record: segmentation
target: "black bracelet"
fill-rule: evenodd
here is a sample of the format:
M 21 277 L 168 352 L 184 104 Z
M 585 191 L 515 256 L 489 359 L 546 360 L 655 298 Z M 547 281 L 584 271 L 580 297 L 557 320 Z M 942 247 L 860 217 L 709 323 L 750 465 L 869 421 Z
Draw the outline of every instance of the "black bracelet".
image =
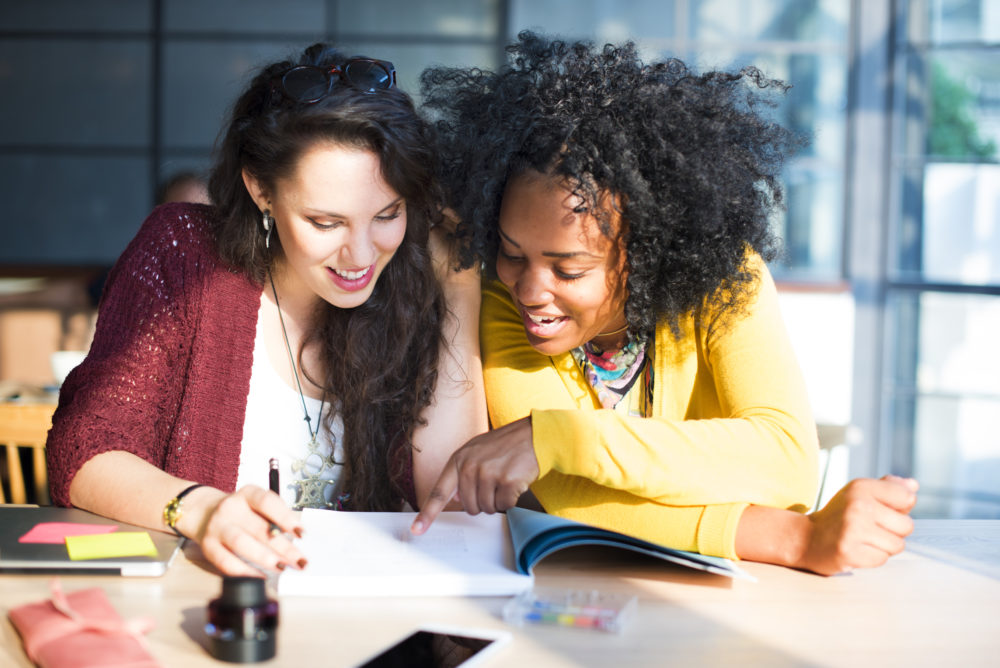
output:
M 163 516 L 164 522 L 178 537 L 185 538 L 175 526 L 181 515 L 180 511 L 182 498 L 197 488 L 206 486 L 207 485 L 195 483 L 189 486 L 183 490 L 167 503 L 163 511 Z

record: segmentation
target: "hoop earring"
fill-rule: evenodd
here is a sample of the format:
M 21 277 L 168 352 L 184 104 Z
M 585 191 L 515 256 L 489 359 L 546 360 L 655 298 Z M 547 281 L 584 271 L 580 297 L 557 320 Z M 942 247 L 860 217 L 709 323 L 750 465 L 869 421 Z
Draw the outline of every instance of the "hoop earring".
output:
M 275 226 L 274 223 L 274 219 L 270 214 L 270 209 L 264 209 L 262 217 L 262 226 L 265 232 L 265 248 L 269 250 L 271 235 Z

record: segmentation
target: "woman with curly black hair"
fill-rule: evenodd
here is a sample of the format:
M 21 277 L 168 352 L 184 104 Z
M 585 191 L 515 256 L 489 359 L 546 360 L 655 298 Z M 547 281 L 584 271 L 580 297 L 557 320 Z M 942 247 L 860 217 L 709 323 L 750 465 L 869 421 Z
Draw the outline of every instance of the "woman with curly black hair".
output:
M 445 181 L 461 224 L 466 264 L 483 263 L 500 279 L 484 286 L 480 332 L 490 418 L 496 430 L 472 440 L 452 457 L 413 528 L 424 531 L 443 504 L 457 495 L 468 512 L 492 512 L 512 507 L 529 489 L 545 511 L 682 549 L 785 564 L 825 573 L 878 564 L 903 548 L 916 483 L 899 479 L 855 481 L 818 514 L 804 516 L 817 494 L 817 436 L 804 384 L 780 317 L 775 286 L 764 261 L 775 258 L 778 246 L 769 226 L 769 213 L 783 202 L 779 179 L 783 159 L 800 142 L 766 114 L 771 96 L 786 89 L 757 70 L 696 74 L 678 60 L 643 64 L 633 43 L 596 49 L 588 42 L 569 44 L 525 33 L 509 49 L 509 63 L 495 73 L 472 69 L 431 69 L 422 76 L 425 107 L 437 115 L 444 146 Z

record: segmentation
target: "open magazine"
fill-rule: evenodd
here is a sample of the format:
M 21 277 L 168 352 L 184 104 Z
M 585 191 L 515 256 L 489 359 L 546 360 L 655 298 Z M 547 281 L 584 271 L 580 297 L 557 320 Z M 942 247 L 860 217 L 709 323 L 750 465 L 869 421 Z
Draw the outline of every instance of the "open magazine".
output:
M 603 529 L 544 513 L 522 508 L 512 508 L 506 512 L 518 572 L 529 575 L 536 564 L 550 554 L 566 548 L 591 545 L 607 546 L 625 549 L 655 557 L 673 563 L 725 576 L 752 580 L 756 579 L 739 568 L 732 560 L 673 549 L 616 532 Z

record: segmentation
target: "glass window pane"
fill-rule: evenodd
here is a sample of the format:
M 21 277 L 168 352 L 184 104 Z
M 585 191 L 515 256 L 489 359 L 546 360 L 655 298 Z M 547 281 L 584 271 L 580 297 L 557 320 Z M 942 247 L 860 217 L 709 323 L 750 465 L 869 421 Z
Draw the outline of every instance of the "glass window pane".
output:
M 272 0 L 212 0 L 208 2 L 201 0 L 164 0 L 164 26 L 167 31 L 176 30 L 219 33 L 281 33 L 300 32 L 318 37 L 327 29 L 326 0 L 283 0 L 279 3 Z
M 1000 411 L 1000 400 L 984 400 L 972 398 L 922 397 L 916 401 L 913 475 L 920 481 L 921 487 L 917 504 L 912 513 L 914 517 L 1000 518 L 1000 449 L 995 440 L 996 416 Z
M 777 277 L 788 280 L 838 280 L 842 277 L 843 227 L 843 175 L 840 169 L 823 165 L 810 161 L 795 161 L 786 169 L 785 188 L 787 210 L 777 214 L 774 223 L 784 243 L 784 255 L 773 269 Z
M 85 40 L 57 39 L 0 40 L 0 80 L 7 103 L 0 105 L 0 143 L 8 145 L 49 145 L 143 147 L 149 144 L 150 112 L 151 47 L 144 41 L 130 40 Z
M 948 164 L 931 164 L 926 167 L 923 189 L 922 277 L 926 281 L 1000 285 L 1000 165 Z
M 163 101 L 162 122 L 164 147 L 170 149 L 182 148 L 203 149 L 212 146 L 225 121 L 229 108 L 258 67 L 283 58 L 296 57 L 304 45 L 299 43 L 293 45 L 281 44 L 260 40 L 232 42 L 169 40 L 165 42 L 163 64 Z M 205 63 L 212 63 L 212 67 L 205 67 Z
M 499 32 L 499 0 L 438 0 L 431 5 L 407 0 L 396 0 L 385 2 L 346 2 L 336 3 L 336 32 L 345 34 L 396 35 L 439 37 L 475 37 L 491 39 Z
M 936 159 L 961 158 L 996 160 L 1000 155 L 1000 68 L 995 51 L 950 51 L 935 54 L 930 61 L 927 116 L 928 120 L 926 152 Z M 912 129 L 921 130 L 916 124 Z
M 927 20 L 933 42 L 938 43 L 980 41 L 989 42 L 1000 42 L 1000 4 L 993 0 L 925 0 L 915 5 L 924 5 Z
M 17 224 L 5 224 L 4 243 L 0 244 L 0 263 L 87 266 L 110 265 L 125 248 L 150 210 L 152 202 L 148 161 L 144 159 L 94 156 L 0 156 L 0 198 L 9 207 L 5 215 Z
M 997 335 L 1000 330 L 1000 298 L 975 295 L 958 295 L 938 293 L 925 293 L 920 296 L 918 362 L 916 379 L 919 392 L 930 393 L 982 394 L 1000 401 L 1000 357 L 996 350 Z
M 91 31 L 149 30 L 152 25 L 152 12 L 153 2 L 146 0 L 88 0 L 84 2 L 77 0 L 46 0 L 42 2 L 0 2 L 0 24 L 4 31 L 26 31 L 43 30 L 76 32 Z
M 896 265 L 890 267 L 890 276 L 896 280 L 913 281 L 920 280 L 923 257 L 922 228 L 923 186 L 924 170 L 920 168 L 898 169 L 892 177 L 899 182 L 898 189 L 901 194 L 899 211 L 890 243 L 890 248 L 895 257 Z
M 602 42 L 618 42 L 629 40 L 642 41 L 676 37 L 677 32 L 675 0 L 640 0 L 624 3 L 617 0 L 581 0 L 571 3 L 560 0 L 511 0 L 510 9 L 511 39 L 522 29 L 529 29 L 565 38 L 592 39 Z
M 1000 516 L 1000 442 L 996 438 L 996 416 L 1000 406 L 1000 356 L 996 355 L 996 332 L 1000 330 L 1000 298 L 988 296 L 913 292 L 894 295 L 890 302 L 890 335 L 887 342 L 892 380 L 889 423 L 895 450 L 896 472 L 914 474 L 921 482 L 921 499 L 917 513 L 923 516 Z
M 707 41 L 756 40 L 804 40 L 846 43 L 850 8 L 850 0 L 823 0 L 808 2 L 797 0 L 760 0 L 737 2 L 730 0 L 692 0 L 690 17 L 692 39 Z
M 161 179 L 166 178 L 178 172 L 191 171 L 207 176 L 211 166 L 211 153 L 208 149 L 199 155 L 191 151 L 178 152 L 166 150 L 161 153 L 161 159 L 158 169 Z

